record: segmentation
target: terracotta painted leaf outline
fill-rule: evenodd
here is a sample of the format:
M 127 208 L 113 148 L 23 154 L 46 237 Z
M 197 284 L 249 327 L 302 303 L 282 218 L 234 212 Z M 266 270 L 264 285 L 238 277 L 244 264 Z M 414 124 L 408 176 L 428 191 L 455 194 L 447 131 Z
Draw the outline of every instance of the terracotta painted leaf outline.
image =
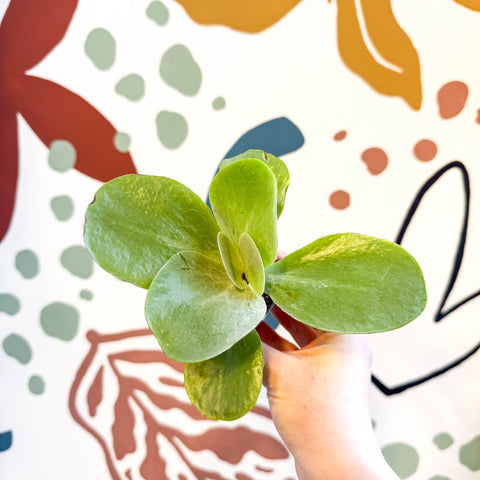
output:
M 74 420 L 94 437 L 104 452 L 112 480 L 130 480 L 137 477 L 146 480 L 162 480 L 195 478 L 201 480 L 228 480 L 234 478 L 262 480 L 273 479 L 285 480 L 292 477 L 290 456 L 280 440 L 273 435 L 274 428 L 267 409 L 258 405 L 249 413 L 236 422 L 217 422 L 205 418 L 190 404 L 183 385 L 183 365 L 168 358 L 160 349 L 149 329 L 144 329 L 104 335 L 91 331 L 86 334 L 91 347 L 77 373 L 70 392 L 69 407 Z M 215 463 L 203 461 L 205 452 L 215 457 Z
M 0 26 L 0 43 L 2 47 L 0 53 L 0 103 L 2 107 L 0 114 L 0 152 L 2 160 L 0 166 L 0 242 L 9 228 L 14 208 L 18 176 L 18 130 L 17 113 L 21 114 L 39 138 L 48 148 L 53 140 L 67 140 L 76 148 L 76 161 L 74 168 L 91 177 L 104 182 L 127 173 L 137 173 L 129 153 L 119 152 L 113 143 L 117 131 L 105 117 L 78 95 L 51 81 L 29 75 L 25 73 L 41 61 L 63 39 L 77 6 L 78 0 L 53 0 L 49 1 L 11 0 Z
M 206 0 L 202 1 L 194 0 L 175 0 L 181 4 L 189 16 L 197 23 L 207 25 L 224 25 L 241 32 L 256 33 L 264 30 L 276 23 L 298 4 L 301 0 L 231 0 L 227 2 L 220 0 Z
M 409 37 L 400 26 L 396 20 L 389 0 L 380 0 L 373 2 L 369 0 L 337 0 L 337 35 L 339 52 L 342 59 L 349 69 L 361 77 L 376 90 L 380 93 L 392 96 L 400 96 L 415 110 L 420 109 L 422 98 L 419 60 L 416 50 Z
M 434 314 L 433 322 L 441 322 L 452 316 L 459 309 L 474 299 L 480 296 L 480 289 L 461 299 L 448 308 L 445 306 L 453 290 L 459 274 L 464 254 L 467 235 L 470 210 L 470 180 L 466 167 L 460 161 L 454 161 L 447 164 L 428 179 L 419 190 L 406 214 L 395 242 L 401 244 L 408 229 L 422 201 L 432 187 L 447 173 L 457 169 L 461 175 L 461 181 L 464 203 L 464 209 L 460 232 L 451 270 L 442 295 Z M 466 352 L 442 366 L 418 378 L 388 387 L 381 379 L 373 374 L 372 378 L 373 383 L 386 395 L 398 394 L 413 387 L 420 385 L 444 374 L 462 363 L 480 350 L 480 337 L 477 343 Z

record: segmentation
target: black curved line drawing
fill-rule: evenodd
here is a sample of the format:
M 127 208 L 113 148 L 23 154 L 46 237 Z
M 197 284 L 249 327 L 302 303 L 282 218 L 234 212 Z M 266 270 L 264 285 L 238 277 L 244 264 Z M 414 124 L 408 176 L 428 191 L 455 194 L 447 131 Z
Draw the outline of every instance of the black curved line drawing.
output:
M 463 218 L 462 226 L 452 269 L 442 298 L 434 316 L 433 322 L 439 322 L 459 308 L 480 295 L 480 289 L 456 303 L 448 309 L 444 309 L 445 305 L 454 286 L 460 269 L 464 253 L 468 229 L 468 225 L 470 210 L 470 181 L 467 169 L 461 161 L 452 161 L 444 166 L 428 179 L 418 191 L 405 217 L 395 242 L 401 245 L 405 234 L 416 212 L 424 197 L 432 186 L 447 172 L 453 169 L 458 169 L 461 173 L 465 207 Z M 463 355 L 442 367 L 416 379 L 393 387 L 388 387 L 374 375 L 372 375 L 372 382 L 383 394 L 388 395 L 398 394 L 406 390 L 424 383 L 437 377 L 456 367 L 480 350 L 480 340 L 479 343 Z

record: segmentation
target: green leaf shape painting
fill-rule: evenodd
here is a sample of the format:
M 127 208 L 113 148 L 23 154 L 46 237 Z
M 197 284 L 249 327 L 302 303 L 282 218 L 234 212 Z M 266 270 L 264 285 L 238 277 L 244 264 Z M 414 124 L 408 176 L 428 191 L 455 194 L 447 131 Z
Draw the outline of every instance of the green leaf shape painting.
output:
M 282 211 L 289 182 L 288 169 L 282 160 L 262 151 L 251 150 L 223 162 L 210 187 L 209 195 L 212 211 L 187 187 L 169 178 L 126 174 L 101 186 L 86 213 L 84 241 L 98 265 L 119 278 L 148 289 L 145 305 L 145 314 L 148 324 L 166 355 L 175 360 L 186 363 L 185 384 L 190 399 L 200 412 L 210 418 L 232 420 L 245 414 L 253 407 L 260 391 L 263 365 L 260 340 L 254 328 L 264 319 L 272 300 L 285 312 L 301 322 L 324 330 L 346 333 L 372 333 L 401 327 L 418 316 L 425 306 L 426 296 L 423 275 L 415 259 L 401 247 L 388 241 L 353 233 L 336 234 L 318 239 L 277 262 L 277 219 Z

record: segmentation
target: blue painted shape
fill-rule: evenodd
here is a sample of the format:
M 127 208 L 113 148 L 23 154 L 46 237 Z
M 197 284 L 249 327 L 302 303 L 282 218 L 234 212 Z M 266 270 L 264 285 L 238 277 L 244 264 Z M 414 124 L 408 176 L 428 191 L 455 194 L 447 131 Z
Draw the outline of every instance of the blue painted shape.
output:
M 8 450 L 11 447 L 13 438 L 12 431 L 8 431 L 4 432 L 0 432 L 0 452 Z
M 247 150 L 252 149 L 262 150 L 275 156 L 280 157 L 297 150 L 302 147 L 305 141 L 303 134 L 295 124 L 285 117 L 280 117 L 263 123 L 246 132 L 239 139 L 228 152 L 225 156 L 226 159 L 242 153 Z

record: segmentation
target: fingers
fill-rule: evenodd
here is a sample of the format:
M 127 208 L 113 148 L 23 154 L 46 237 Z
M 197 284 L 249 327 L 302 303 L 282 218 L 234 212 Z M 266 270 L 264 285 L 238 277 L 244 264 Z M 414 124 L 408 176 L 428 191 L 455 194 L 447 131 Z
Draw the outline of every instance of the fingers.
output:
M 309 344 L 317 338 L 319 334 L 317 330 L 296 320 L 282 310 L 276 305 L 274 305 L 271 310 L 272 314 L 282 326 L 286 329 L 301 348 Z
M 292 351 L 297 350 L 297 347 L 276 333 L 269 325 L 262 321 L 256 328 L 256 330 L 259 335 L 262 342 L 277 350 L 282 351 Z

